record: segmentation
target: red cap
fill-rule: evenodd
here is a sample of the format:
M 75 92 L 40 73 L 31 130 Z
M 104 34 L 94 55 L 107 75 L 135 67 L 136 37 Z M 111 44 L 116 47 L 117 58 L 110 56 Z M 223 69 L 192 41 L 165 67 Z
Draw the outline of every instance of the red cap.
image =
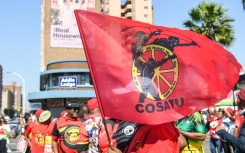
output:
M 42 109 L 40 109 L 36 111 L 35 115 L 38 119 L 40 115 L 40 114 L 45 111 Z
M 225 110 L 228 112 L 232 115 L 234 115 L 233 109 L 230 107 L 229 107 Z
M 240 99 L 245 100 L 245 87 L 241 89 L 240 90 L 237 94 L 237 95 Z
M 99 107 L 98 103 L 97 98 L 93 98 L 89 100 L 87 104 L 89 110 L 92 110 Z

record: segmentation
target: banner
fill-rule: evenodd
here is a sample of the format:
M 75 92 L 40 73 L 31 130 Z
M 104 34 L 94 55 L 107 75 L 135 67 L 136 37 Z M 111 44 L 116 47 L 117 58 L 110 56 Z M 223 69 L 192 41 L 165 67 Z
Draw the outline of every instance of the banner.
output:
M 52 47 L 73 48 L 81 48 L 83 47 L 81 41 L 80 35 L 78 29 L 74 13 L 74 10 L 77 9 L 92 11 L 95 11 L 95 0 L 51 0 L 51 17 L 50 38 L 50 46 Z
M 226 97 L 229 92 L 234 86 L 238 80 L 241 66 L 233 55 L 218 44 L 203 36 L 191 31 L 152 25 L 135 21 L 84 11 L 77 11 L 75 13 L 89 66 L 97 96 L 100 102 L 103 115 L 113 118 L 141 123 L 148 124 L 158 124 L 173 121 L 217 103 Z

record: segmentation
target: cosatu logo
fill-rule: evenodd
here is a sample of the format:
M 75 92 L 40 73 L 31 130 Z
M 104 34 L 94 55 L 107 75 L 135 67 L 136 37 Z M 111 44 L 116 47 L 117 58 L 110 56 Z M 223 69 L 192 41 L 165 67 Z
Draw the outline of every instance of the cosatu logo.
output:
M 156 44 L 150 45 L 143 46 L 141 52 L 142 52 L 138 57 L 134 59 L 132 67 L 132 73 L 133 81 L 140 94 L 141 92 L 139 102 L 143 102 L 146 97 L 152 100 L 163 100 L 167 98 L 173 91 L 177 83 L 178 77 L 178 61 L 176 57 L 173 52 L 163 46 L 155 45 Z

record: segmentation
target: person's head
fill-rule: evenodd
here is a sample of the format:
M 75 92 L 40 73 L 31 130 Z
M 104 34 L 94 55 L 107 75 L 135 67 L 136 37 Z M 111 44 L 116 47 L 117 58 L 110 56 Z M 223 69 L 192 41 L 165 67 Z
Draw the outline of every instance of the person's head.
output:
M 216 114 L 217 112 L 216 108 L 214 106 L 210 106 L 208 109 L 208 113 L 212 115 Z
M 227 107 L 229 108 L 226 108 L 226 110 L 230 115 L 234 116 L 234 112 L 232 108 L 231 107 Z
M 40 110 L 36 110 L 35 115 L 36 118 L 38 122 L 39 120 L 40 114 L 45 111 L 42 109 L 38 109 Z
M 238 108 L 242 110 L 245 109 L 245 87 L 241 89 L 237 94 L 238 104 Z
M 96 145 L 96 139 L 94 138 L 92 138 L 92 145 Z
M 78 101 L 72 100 L 70 102 L 69 100 L 66 104 L 66 107 L 67 115 L 72 118 L 77 118 L 78 116 L 78 115 L 80 108 L 80 103 Z
M 84 117 L 85 116 L 89 115 L 89 110 L 87 106 L 88 105 L 85 105 L 81 107 L 80 110 L 80 116 Z
M 222 119 L 224 116 L 224 111 L 221 109 L 219 109 L 218 112 L 218 119 Z
M 100 112 L 99 105 L 97 99 L 98 98 L 93 98 L 89 100 L 87 104 L 89 110 L 91 114 L 101 113 Z
M 46 110 L 42 112 L 39 117 L 39 122 L 42 124 L 49 124 L 51 121 L 51 112 L 47 110 Z

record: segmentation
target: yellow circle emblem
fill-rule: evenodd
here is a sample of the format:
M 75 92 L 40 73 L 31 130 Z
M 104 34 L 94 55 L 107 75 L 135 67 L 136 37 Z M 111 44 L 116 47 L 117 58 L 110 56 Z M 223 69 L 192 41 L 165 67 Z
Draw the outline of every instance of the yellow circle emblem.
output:
M 178 77 L 178 61 L 174 53 L 170 50 L 162 46 L 156 45 L 147 45 L 142 48 L 142 53 L 138 59 L 133 61 L 132 69 L 132 73 L 133 81 L 135 85 L 139 92 L 143 93 L 147 96 L 146 97 L 152 100 L 157 100 L 153 94 L 151 93 L 157 93 L 157 97 L 158 97 L 162 100 L 166 99 L 173 91 L 177 83 Z M 151 89 L 154 88 L 155 92 L 148 92 L 153 90 Z

